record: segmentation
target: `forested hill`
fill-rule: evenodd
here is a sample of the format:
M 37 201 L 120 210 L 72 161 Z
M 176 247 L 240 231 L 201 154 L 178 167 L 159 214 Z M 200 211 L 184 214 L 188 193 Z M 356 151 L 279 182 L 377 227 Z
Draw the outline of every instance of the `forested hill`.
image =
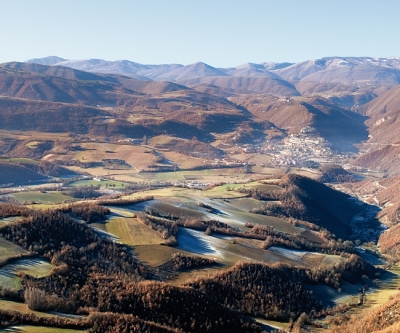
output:
M 282 181 L 282 186 L 286 188 L 286 196 L 284 200 L 289 211 L 292 209 L 298 212 L 298 218 L 312 222 L 330 231 L 339 237 L 348 238 L 351 234 L 351 230 L 350 223 L 355 214 L 362 210 L 360 204 L 347 195 L 309 178 L 298 175 L 292 174 L 284 177 Z

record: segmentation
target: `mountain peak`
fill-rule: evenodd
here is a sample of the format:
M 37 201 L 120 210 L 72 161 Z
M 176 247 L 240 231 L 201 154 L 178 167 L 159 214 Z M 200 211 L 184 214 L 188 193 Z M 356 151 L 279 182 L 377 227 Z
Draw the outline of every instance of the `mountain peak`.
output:
M 40 58 L 36 58 L 30 59 L 24 62 L 30 63 L 33 63 L 50 66 L 58 63 L 64 61 L 68 60 L 66 59 L 55 56 L 47 56 L 49 57 Z

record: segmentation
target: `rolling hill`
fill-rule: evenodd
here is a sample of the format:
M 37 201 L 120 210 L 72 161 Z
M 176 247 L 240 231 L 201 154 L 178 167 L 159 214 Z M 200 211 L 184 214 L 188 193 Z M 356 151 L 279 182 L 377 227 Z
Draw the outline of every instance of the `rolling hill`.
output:
M 22 165 L 14 163 L 6 162 L 0 160 L 0 186 L 12 186 L 24 184 L 34 184 L 34 183 L 46 181 L 48 178 L 47 176 L 40 174 Z
M 346 239 L 352 234 L 351 221 L 354 215 L 362 209 L 355 201 L 349 200 L 349 196 L 338 191 L 334 190 L 327 186 L 309 178 L 293 174 L 283 177 L 281 184 L 286 190 L 286 196 L 283 200 L 288 210 L 298 211 L 294 214 L 298 214 L 297 218 L 314 223 L 326 229 L 337 236 Z
M 231 91 L 236 94 L 265 93 L 286 96 L 296 96 L 300 95 L 294 86 L 288 82 L 274 76 L 202 76 L 202 77 L 182 79 L 176 79 L 176 81 L 191 88 L 196 89 L 196 86 L 201 85 L 210 85 L 218 87 L 226 91 Z

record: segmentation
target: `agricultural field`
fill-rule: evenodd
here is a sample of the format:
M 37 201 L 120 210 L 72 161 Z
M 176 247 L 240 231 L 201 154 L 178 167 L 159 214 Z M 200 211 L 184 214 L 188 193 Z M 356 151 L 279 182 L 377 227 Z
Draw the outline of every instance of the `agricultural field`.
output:
M 296 236 L 314 243 L 323 244 L 328 241 L 316 232 L 294 223 L 283 217 L 255 214 L 255 210 L 262 210 L 266 203 L 249 196 L 239 190 L 254 190 L 267 193 L 283 191 L 282 187 L 278 186 L 278 179 L 271 179 L 276 169 L 271 169 L 268 179 L 260 180 L 255 175 L 242 172 L 237 168 L 170 172 L 138 172 L 134 170 L 107 170 L 103 168 L 91 168 L 83 170 L 98 170 L 114 180 L 100 180 L 86 179 L 70 183 L 69 186 L 100 186 L 102 190 L 110 188 L 120 192 L 128 185 L 128 181 L 135 181 L 149 186 L 149 190 L 134 193 L 120 197 L 122 199 L 154 196 L 152 200 L 120 206 L 107 206 L 111 211 L 105 221 L 89 224 L 101 238 L 108 239 L 127 246 L 144 265 L 154 270 L 156 276 L 164 277 L 166 282 L 179 286 L 188 281 L 198 278 L 208 278 L 242 262 L 277 264 L 282 263 L 292 266 L 307 268 L 322 268 L 345 261 L 340 256 L 293 249 L 282 246 L 270 246 L 266 249 L 266 238 L 255 239 L 248 233 L 252 226 L 265 227 L 283 235 Z M 21 290 L 21 272 L 38 278 L 48 276 L 54 267 L 48 261 L 33 259 L 19 259 L 0 268 L 0 286 L 15 290 Z M 161 236 L 163 229 L 156 226 L 151 228 L 138 220 L 136 212 L 145 212 L 156 217 L 171 218 L 171 223 L 174 218 L 202 223 L 216 222 L 227 225 L 232 234 L 201 228 L 188 224 L 180 224 L 175 235 L 177 243 L 171 246 L 165 246 L 166 239 Z M 340 290 L 320 285 L 310 287 L 316 297 L 324 300 L 325 305 L 333 306 L 356 300 L 360 284 L 352 285 L 344 281 Z M 56 191 L 29 191 L 11 194 L 20 202 L 37 202 L 29 207 L 37 209 L 54 208 L 73 198 Z M 183 269 L 183 271 L 169 271 L 169 261 L 178 253 L 197 256 L 215 260 L 217 265 Z M 171 182 L 192 183 L 223 183 L 207 190 L 178 187 L 165 187 L 157 189 L 151 189 L 154 183 Z M 150 154 L 138 151 L 147 148 L 139 147 L 137 152 L 128 151 L 130 146 L 109 144 L 101 153 L 107 158 L 111 155 L 122 160 L 122 155 L 116 156 L 117 152 L 124 154 L 141 154 Z M 6 244 L 0 248 L 0 259 L 3 250 L 5 259 L 25 252 L 14 244 L 10 247 Z M 20 327 L 27 332 L 51 332 L 53 328 L 37 328 L 29 326 Z M 93 152 L 92 159 L 99 151 L 95 143 L 87 143 L 86 148 Z M 382 301 L 395 291 L 394 284 L 388 293 L 381 292 Z M 282 206 L 284 202 L 270 200 L 267 202 Z M 2 223 L 14 223 L 13 218 L 6 218 Z M 25 303 L 20 305 L 21 311 L 27 311 Z M 264 321 L 264 324 L 276 327 L 273 322 Z M 80 332 L 73 330 L 59 330 L 59 332 Z
M 116 237 L 119 242 L 133 246 L 140 258 L 155 265 L 170 259 L 169 247 L 162 247 L 162 251 L 152 251 L 153 244 L 161 244 L 163 240 L 158 233 L 150 229 L 132 217 L 135 211 L 151 211 L 163 215 L 183 216 L 190 219 L 211 220 L 216 220 L 226 223 L 243 231 L 248 231 L 244 226 L 245 222 L 272 227 L 277 231 L 289 234 L 302 236 L 322 243 L 325 241 L 313 233 L 302 228 L 294 225 L 281 218 L 250 213 L 251 209 L 260 207 L 262 203 L 256 199 L 245 197 L 232 188 L 244 187 L 244 184 L 226 184 L 206 191 L 184 188 L 172 187 L 140 192 L 128 196 L 128 199 L 150 195 L 155 199 L 125 207 L 110 207 L 115 216 L 110 218 L 106 223 L 95 226 Z M 261 250 L 261 241 L 218 235 L 205 235 L 204 232 L 180 227 L 178 235 L 178 245 L 172 250 L 172 254 L 177 250 L 216 258 L 218 262 L 230 266 L 239 261 L 285 262 L 306 267 L 318 267 L 328 262 L 334 263 L 329 255 L 322 255 L 306 252 L 299 252 L 288 250 Z M 265 191 L 274 191 L 282 189 L 275 185 L 258 182 L 245 183 L 246 188 L 259 188 Z M 200 202 L 214 208 L 214 213 L 200 206 Z M 157 259 L 158 254 L 162 257 Z
M 261 225 L 272 226 L 279 231 L 287 233 L 300 234 L 305 231 L 303 228 L 297 227 L 291 224 L 285 220 L 277 217 L 255 214 L 248 211 L 262 204 L 254 199 L 244 197 L 244 195 L 231 189 L 235 187 L 243 187 L 243 184 L 227 184 L 205 191 L 201 191 L 193 189 L 174 187 L 164 188 L 140 192 L 129 195 L 127 198 L 136 198 L 146 196 L 152 196 L 160 201 L 155 200 L 146 202 L 131 208 L 141 210 L 150 208 L 162 214 L 186 215 L 194 217 L 206 216 L 211 219 L 217 219 L 223 222 L 234 225 L 237 227 L 242 227 L 246 221 Z M 198 206 L 201 201 L 217 209 L 217 214 L 212 214 Z M 256 186 L 261 184 L 254 182 L 244 186 Z M 239 200 L 237 206 L 235 200 Z
M 71 140 L 71 138 L 68 133 L 56 133 L 44 132 L 30 131 L 6 130 L 2 129 L 0 132 L 0 138 L 7 138 L 21 140 L 31 140 L 42 141 L 50 140 L 67 141 Z
M 172 255 L 176 253 L 180 253 L 185 252 L 177 248 L 170 247 L 161 245 L 139 245 L 135 246 L 133 250 L 137 258 L 144 263 L 153 267 L 159 266 L 165 263 L 172 258 Z
M 89 179 L 91 180 L 82 180 L 74 182 L 69 184 L 69 186 L 99 186 L 103 188 L 107 188 L 108 187 L 117 189 L 121 189 L 125 187 L 126 183 L 124 182 L 112 180 L 105 179 L 98 181 L 100 180 Z
M 1 157 L 0 160 L 0 161 L 16 163 L 21 164 L 31 164 L 38 165 L 39 163 L 38 161 L 28 158 L 5 158 Z
M 117 148 L 113 154 L 107 154 L 107 158 L 115 158 L 125 160 L 128 164 L 132 166 L 132 169 L 138 171 L 142 169 L 145 169 L 155 161 L 156 157 L 150 149 L 144 148 L 139 146 L 127 145 L 122 145 Z
M 207 160 L 203 158 L 190 157 L 186 155 L 177 152 L 171 151 L 162 151 L 162 153 L 165 157 L 166 158 L 175 164 L 179 165 L 179 167 L 183 169 L 187 169 L 204 166 L 204 165 L 209 164 L 213 161 Z
M 0 218 L 0 227 L 3 224 L 7 224 L 15 222 L 19 220 L 21 218 L 18 216 L 13 216 L 15 217 Z
M 189 170 L 170 172 L 159 172 L 155 173 L 145 172 L 140 174 L 145 178 L 150 180 L 161 181 L 168 181 L 173 182 L 177 181 L 182 182 L 190 182 L 196 180 L 202 183 L 234 182 L 238 181 L 245 182 L 249 180 L 249 175 L 244 173 L 237 172 L 237 168 L 224 168 L 220 169 L 216 169 L 196 170 L 191 171 Z
M 221 264 L 216 266 L 210 267 L 204 267 L 196 269 L 187 270 L 182 272 L 178 275 L 171 278 L 167 280 L 168 283 L 176 286 L 180 286 L 186 282 L 188 281 L 195 280 L 199 278 L 209 278 L 219 273 L 220 273 L 227 268 L 229 267 Z
M 107 143 L 85 142 L 78 144 L 81 150 L 68 151 L 67 155 L 53 155 L 46 158 L 47 159 L 58 159 L 58 156 L 64 160 L 76 160 L 82 162 L 102 162 L 103 159 L 120 159 L 125 161 L 130 166 L 129 170 L 134 170 L 138 172 L 139 170 L 148 168 L 150 164 L 154 163 L 156 157 L 151 149 L 146 148 L 139 146 Z
M 35 315 L 39 317 L 58 317 L 54 314 L 44 312 L 34 311 L 28 308 L 28 305 L 23 303 L 6 300 L 0 299 L 0 309 L 6 309 L 24 314 L 31 314 Z
M 70 196 L 65 195 L 58 191 L 48 191 L 44 192 L 38 191 L 29 191 L 25 192 L 13 193 L 12 195 L 17 201 L 22 202 L 48 203 L 52 204 L 57 203 L 61 203 L 68 200 L 72 200 L 74 199 Z
M 371 289 L 367 290 L 366 295 L 366 300 L 363 306 L 365 310 L 365 308 L 374 308 L 379 306 L 387 302 L 390 298 L 399 293 L 398 287 L 400 283 L 400 268 L 398 264 L 392 266 L 389 270 L 382 275 L 377 283 L 376 287 Z M 353 294 L 349 294 L 349 295 L 341 297 L 338 300 L 339 303 L 352 302 L 357 302 L 357 296 Z M 356 314 L 362 311 L 356 308 L 351 311 L 352 314 Z
M 27 147 L 32 149 L 36 148 L 39 143 L 39 141 L 31 141 L 26 144 Z
M 120 218 L 112 218 L 108 220 L 105 224 L 105 231 L 117 237 L 118 241 L 125 244 L 134 246 L 139 245 L 157 245 L 163 243 L 164 239 L 160 235 L 160 234 L 144 225 L 135 218 L 129 218 L 124 217 Z
M 42 259 L 32 258 L 27 258 L 25 259 L 19 259 L 12 262 L 0 268 L 0 286 L 4 288 L 8 288 L 16 290 L 20 290 L 22 287 L 20 283 L 19 272 L 38 278 L 50 275 L 51 270 L 55 267 L 48 262 Z
M 0 262 L 3 262 L 9 258 L 15 257 L 20 255 L 27 254 L 28 252 L 20 247 L 8 241 L 1 237 L 0 238 Z

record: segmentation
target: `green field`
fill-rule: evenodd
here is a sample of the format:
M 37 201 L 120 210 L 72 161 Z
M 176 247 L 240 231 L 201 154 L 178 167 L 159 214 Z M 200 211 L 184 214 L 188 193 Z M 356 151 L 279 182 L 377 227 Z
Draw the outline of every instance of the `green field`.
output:
M 22 202 L 48 203 L 61 203 L 66 200 L 72 200 L 74 199 L 70 196 L 65 195 L 58 191 L 53 191 L 43 192 L 43 193 L 39 191 L 29 191 L 25 192 L 13 193 L 12 195 L 17 201 Z
M 27 142 L 26 147 L 33 149 L 36 148 L 39 143 L 39 141 L 32 141 L 28 143 Z
M 117 181 L 111 180 L 101 180 L 101 181 L 90 179 L 92 180 L 83 180 L 75 182 L 70 184 L 70 186 L 94 186 L 107 187 L 119 189 L 124 188 L 127 184 L 124 182 Z
M 8 241 L 1 237 L 0 238 L 0 262 L 12 257 L 23 254 L 27 254 L 28 252 L 22 248 Z
M 41 162 L 28 158 L 0 158 L 0 161 L 10 162 L 14 163 L 23 164 L 30 164 L 39 165 L 40 163 Z
M 185 252 L 181 250 L 176 248 L 160 245 L 140 245 L 134 247 L 134 252 L 137 258 L 141 261 L 151 266 L 155 267 L 165 263 L 166 262 L 171 259 L 174 253 Z
M 48 313 L 35 311 L 29 309 L 27 304 L 6 300 L 0 299 L 0 308 L 18 312 L 25 314 L 33 314 L 39 317 L 57 317 L 56 315 Z
M 225 168 L 221 169 L 212 169 L 200 170 L 186 171 L 164 172 L 144 172 L 139 174 L 145 179 L 156 181 L 172 181 L 170 182 L 180 181 L 182 182 L 187 181 L 188 177 L 194 180 L 199 179 L 199 181 L 207 183 L 208 182 L 237 181 L 242 180 L 243 182 L 248 174 L 238 172 L 237 168 Z
M 22 272 L 37 278 L 48 276 L 54 266 L 42 259 L 32 258 L 27 258 L 25 259 L 20 259 L 16 260 L 11 263 L 4 266 L 0 269 L 0 286 L 4 288 L 8 288 L 14 290 L 18 290 L 22 289 L 20 276 L 19 278 L 17 273 Z
M 105 228 L 107 232 L 119 238 L 119 242 L 129 245 L 157 245 L 163 243 L 165 240 L 161 237 L 159 233 L 151 229 L 147 226 L 138 221 L 136 218 L 127 218 L 124 217 L 120 218 L 112 218 L 105 224 Z
M 15 217 L 0 218 L 0 227 L 3 224 L 7 224 L 16 222 L 17 221 L 22 217 L 18 216 L 13 216 Z
M 135 213 L 130 210 L 126 208 L 120 207 L 111 206 L 107 206 L 107 208 L 109 208 L 111 212 L 121 217 L 134 217 Z

